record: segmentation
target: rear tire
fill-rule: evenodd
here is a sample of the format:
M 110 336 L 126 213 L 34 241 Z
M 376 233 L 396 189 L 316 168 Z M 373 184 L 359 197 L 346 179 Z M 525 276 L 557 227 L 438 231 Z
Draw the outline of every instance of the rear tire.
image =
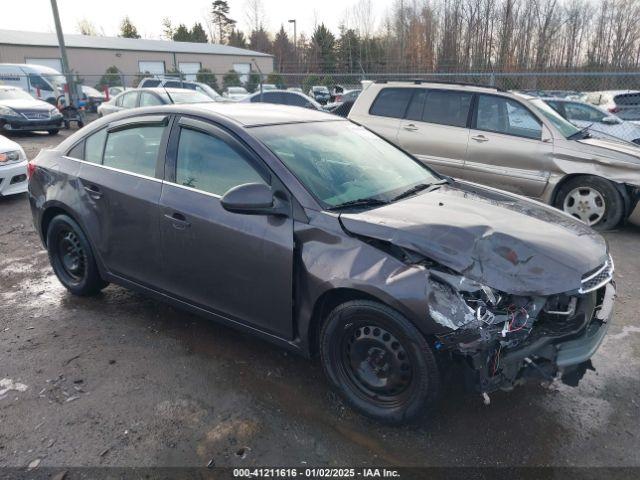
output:
M 563 184 L 558 190 L 554 204 L 556 208 L 560 209 L 589 225 L 596 230 L 605 231 L 615 228 L 620 222 L 624 215 L 624 203 L 622 197 L 612 182 L 600 177 L 589 175 L 585 175 L 572 178 Z
M 83 296 L 95 295 L 109 284 L 101 278 L 91 247 L 87 238 L 77 223 L 66 215 L 60 215 L 52 218 L 47 231 L 47 248 L 51 265 L 60 282 L 74 295 Z
M 333 385 L 353 408 L 366 415 L 384 423 L 400 425 L 420 417 L 438 398 L 440 387 L 440 377 L 435 358 L 425 338 L 409 320 L 394 310 L 382 304 L 367 300 L 348 301 L 335 308 L 328 316 L 321 329 L 319 342 L 321 361 L 325 373 Z

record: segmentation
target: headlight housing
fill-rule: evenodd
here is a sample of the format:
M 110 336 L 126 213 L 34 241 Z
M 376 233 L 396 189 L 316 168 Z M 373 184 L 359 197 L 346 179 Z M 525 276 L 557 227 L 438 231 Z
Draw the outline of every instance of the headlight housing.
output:
M 58 115 L 60 113 L 58 109 L 56 108 L 51 108 L 49 112 L 50 116 Z
M 0 106 L 0 115 L 13 116 L 18 116 L 17 112 L 10 108 L 11 107 L 4 106 Z
M 22 152 L 18 150 L 11 151 L 5 152 L 0 153 L 0 166 L 9 163 L 21 161 L 23 158 Z

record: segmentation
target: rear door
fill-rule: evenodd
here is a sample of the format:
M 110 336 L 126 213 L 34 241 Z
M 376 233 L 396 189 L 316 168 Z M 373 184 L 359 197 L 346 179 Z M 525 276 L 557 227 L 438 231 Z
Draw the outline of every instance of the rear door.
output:
M 469 92 L 419 88 L 415 89 L 404 119 L 400 124 L 398 135 L 398 142 L 402 147 L 433 168 L 441 174 L 457 177 L 463 176 L 463 170 L 468 145 L 470 113 L 473 94 Z
M 468 180 L 511 191 L 519 194 L 535 197 L 541 195 L 548 181 L 553 147 L 552 142 L 542 142 L 542 122 L 526 107 L 519 101 L 498 95 L 478 94 L 476 99 L 468 146 L 463 178 Z
M 84 197 L 83 205 L 88 205 L 91 211 L 87 216 L 92 224 L 88 231 L 95 232 L 93 242 L 109 271 L 130 280 L 152 286 L 159 274 L 159 248 L 158 206 L 161 190 L 162 163 L 158 161 L 168 138 L 167 115 L 155 115 L 131 118 L 114 123 L 88 137 L 85 142 L 84 160 L 79 173 L 80 192 Z
M 208 122 L 184 117 L 173 128 L 167 156 L 167 171 L 160 201 L 161 235 L 162 241 L 163 288 L 194 305 L 237 322 L 247 324 L 283 337 L 292 338 L 293 221 L 290 217 L 237 214 L 229 212 L 222 207 L 220 199 L 230 188 L 247 183 L 265 183 L 274 185 L 271 174 L 263 163 L 228 132 Z

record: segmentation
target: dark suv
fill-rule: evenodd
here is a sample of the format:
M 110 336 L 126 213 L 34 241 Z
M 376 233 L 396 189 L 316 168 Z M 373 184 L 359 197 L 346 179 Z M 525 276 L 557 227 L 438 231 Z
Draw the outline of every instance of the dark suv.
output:
M 442 177 L 367 129 L 335 116 L 301 108 L 250 104 L 167 105 L 120 112 L 92 123 L 53 149 L 42 151 L 29 166 L 29 194 L 34 222 L 47 249 L 55 273 L 68 290 L 77 295 L 94 295 L 111 282 L 135 289 L 198 314 L 240 328 L 307 356 L 318 353 L 329 380 L 357 410 L 381 420 L 398 424 L 414 418 L 437 398 L 443 371 L 456 366 L 463 369 L 472 386 L 480 393 L 509 388 L 529 377 L 552 378 L 558 374 L 573 385 L 582 377 L 606 332 L 614 304 L 613 265 L 603 238 L 584 224 L 552 208 L 516 196 Z

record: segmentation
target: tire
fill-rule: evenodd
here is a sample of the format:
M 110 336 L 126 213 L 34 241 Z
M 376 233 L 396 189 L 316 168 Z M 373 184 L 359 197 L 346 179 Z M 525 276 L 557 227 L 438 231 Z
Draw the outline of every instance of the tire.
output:
M 425 338 L 410 321 L 396 311 L 382 304 L 367 300 L 356 300 L 347 302 L 337 307 L 329 314 L 320 331 L 319 346 L 321 361 L 325 373 L 332 384 L 352 407 L 363 414 L 384 423 L 398 425 L 414 420 L 423 415 L 438 397 L 440 388 L 440 377 L 435 358 Z
M 90 244 L 87 238 L 77 223 L 66 215 L 58 215 L 51 220 L 47 232 L 47 248 L 51 265 L 60 282 L 74 295 L 83 296 L 94 296 L 109 284 L 101 278 Z
M 53 135 L 55 135 L 59 133 L 59 129 L 50 129 L 52 130 L 48 130 L 48 134 Z
M 604 231 L 615 228 L 623 218 L 624 212 L 624 203 L 622 197 L 612 182 L 600 177 L 587 175 L 571 178 L 558 189 L 554 206 L 581 220 L 597 230 Z
M 68 130 L 69 128 L 70 130 L 70 122 L 68 121 L 64 121 L 64 128 Z
M 78 121 L 77 124 L 79 129 L 83 128 L 84 126 L 84 122 L 80 121 Z

